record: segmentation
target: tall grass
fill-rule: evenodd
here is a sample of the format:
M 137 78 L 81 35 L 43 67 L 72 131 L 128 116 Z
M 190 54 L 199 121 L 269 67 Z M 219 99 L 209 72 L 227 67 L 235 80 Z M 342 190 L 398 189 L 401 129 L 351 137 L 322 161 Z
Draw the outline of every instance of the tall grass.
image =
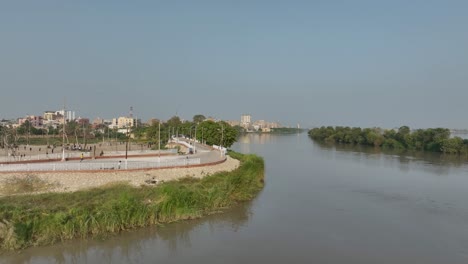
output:
M 137 188 L 123 184 L 70 193 L 50 193 L 35 195 L 12 196 L 0 198 L 0 248 L 9 250 L 25 248 L 30 246 L 50 244 L 74 238 L 86 238 L 114 233 L 129 229 L 187 219 L 196 218 L 253 198 L 263 186 L 264 178 L 264 163 L 262 158 L 254 155 L 247 155 L 231 152 L 231 157 L 241 160 L 241 166 L 234 171 L 218 173 L 199 180 L 190 178 L 164 183 L 156 187 L 144 186 Z

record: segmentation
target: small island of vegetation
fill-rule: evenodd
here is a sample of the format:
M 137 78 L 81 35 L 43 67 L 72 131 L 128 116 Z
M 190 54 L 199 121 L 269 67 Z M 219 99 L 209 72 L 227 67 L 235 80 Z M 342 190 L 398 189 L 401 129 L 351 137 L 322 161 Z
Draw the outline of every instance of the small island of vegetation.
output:
M 326 127 L 322 126 L 323 127 L 310 129 L 308 133 L 313 140 L 338 143 L 349 144 L 366 145 L 385 148 L 396 149 L 402 149 L 428 151 L 455 154 L 468 154 L 468 140 L 457 137 L 450 137 L 450 129 L 442 128 L 438 128 L 418 129 L 413 131 L 407 126 L 403 126 L 396 130 L 395 129 L 367 128 L 362 129 L 358 127 L 346 127 L 338 126 L 334 127 L 330 126 Z

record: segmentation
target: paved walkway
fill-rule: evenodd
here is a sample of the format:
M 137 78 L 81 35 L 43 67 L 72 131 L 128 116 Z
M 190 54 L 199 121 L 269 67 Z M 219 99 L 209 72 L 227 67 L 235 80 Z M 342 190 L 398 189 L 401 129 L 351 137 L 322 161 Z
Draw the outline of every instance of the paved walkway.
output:
M 63 162 L 46 160 L 48 159 L 37 160 L 33 163 L 0 164 L 0 172 L 40 171 L 72 171 L 77 170 L 81 171 L 86 170 L 116 170 L 153 168 L 170 167 L 177 167 L 194 165 L 209 164 L 219 162 L 226 158 L 218 151 L 213 149 L 209 146 L 198 143 L 195 143 L 196 154 L 178 155 L 167 156 L 162 152 L 160 156 L 156 151 L 145 156 L 137 151 L 131 151 L 127 158 L 123 156 L 95 159 L 85 158 L 81 161 L 79 157 Z

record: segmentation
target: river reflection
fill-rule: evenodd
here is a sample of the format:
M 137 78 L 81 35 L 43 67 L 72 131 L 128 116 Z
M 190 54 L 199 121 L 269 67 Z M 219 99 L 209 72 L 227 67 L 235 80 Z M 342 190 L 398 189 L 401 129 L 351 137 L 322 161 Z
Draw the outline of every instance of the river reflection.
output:
M 314 141 L 313 144 L 323 150 L 329 152 L 333 155 L 340 155 L 340 160 L 347 159 L 351 160 L 353 162 L 367 162 L 367 165 L 371 166 L 373 165 L 378 166 L 397 167 L 403 171 L 408 171 L 412 168 L 411 164 L 418 165 L 417 169 L 423 169 L 427 172 L 439 175 L 448 175 L 453 168 L 460 168 L 464 169 L 468 163 L 468 157 L 464 155 L 460 156 L 456 155 L 428 152 L 419 151 L 397 150 L 377 148 L 366 146 L 362 146 L 347 144 L 338 144 L 318 142 Z
M 248 263 L 300 263 L 413 264 L 468 263 L 468 164 L 464 158 L 433 153 L 415 152 L 391 152 L 370 148 L 345 145 L 327 145 L 314 143 L 305 133 L 288 135 L 271 135 L 253 134 L 243 135 L 233 147 L 236 151 L 259 154 L 265 158 L 266 184 L 259 196 L 251 202 L 219 214 L 196 220 L 170 224 L 162 227 L 133 230 L 105 240 L 77 241 L 49 247 L 27 249 L 20 253 L 9 253 L 0 257 L 0 263 Z

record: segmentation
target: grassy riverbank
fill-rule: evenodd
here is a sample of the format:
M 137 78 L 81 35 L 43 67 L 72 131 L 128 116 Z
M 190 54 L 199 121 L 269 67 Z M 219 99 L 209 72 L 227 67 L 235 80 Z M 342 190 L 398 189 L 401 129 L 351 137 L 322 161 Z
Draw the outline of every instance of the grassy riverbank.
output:
M 100 236 L 134 228 L 200 217 L 231 206 L 239 202 L 250 200 L 262 189 L 264 178 L 264 163 L 262 158 L 254 155 L 244 155 L 237 153 L 230 153 L 231 157 L 238 159 L 242 162 L 239 168 L 231 172 L 223 172 L 208 176 L 200 180 L 189 178 L 161 184 L 156 187 L 144 186 L 137 188 L 122 184 L 71 193 L 51 193 L 35 195 L 20 195 L 0 198 L 0 248 L 8 250 L 19 249 L 31 246 L 50 244 L 74 238 L 84 238 Z

